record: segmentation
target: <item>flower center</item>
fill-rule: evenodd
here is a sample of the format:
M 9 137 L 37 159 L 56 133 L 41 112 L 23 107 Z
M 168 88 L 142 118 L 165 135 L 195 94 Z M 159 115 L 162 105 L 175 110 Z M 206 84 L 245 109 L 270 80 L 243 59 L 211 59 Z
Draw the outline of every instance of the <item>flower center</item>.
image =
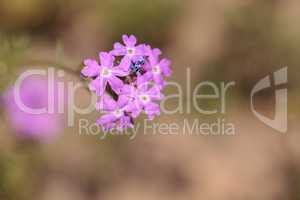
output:
M 122 110 L 118 109 L 116 110 L 115 110 L 113 114 L 118 118 L 122 116 L 123 116 L 124 112 Z
M 150 102 L 150 96 L 145 94 L 139 96 L 140 101 L 143 101 L 141 102 L 145 104 L 149 102 Z
M 129 48 L 131 47 L 127 48 L 127 52 L 129 56 L 133 56 L 135 53 L 135 49 L 133 48 Z
M 107 68 L 103 68 L 101 73 L 103 77 L 110 77 L 111 75 L 111 70 Z
M 161 72 L 160 67 L 157 65 L 152 68 L 152 72 L 155 74 L 160 74 Z

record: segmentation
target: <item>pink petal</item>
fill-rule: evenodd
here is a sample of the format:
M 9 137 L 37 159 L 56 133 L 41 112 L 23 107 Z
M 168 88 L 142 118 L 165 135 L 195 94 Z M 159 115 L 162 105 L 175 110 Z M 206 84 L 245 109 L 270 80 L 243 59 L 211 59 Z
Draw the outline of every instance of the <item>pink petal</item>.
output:
M 131 113 L 131 115 L 133 118 L 137 118 L 140 114 L 142 110 L 142 106 L 136 101 L 130 104 L 128 104 L 127 108 L 126 106 L 126 111 Z
M 147 49 L 146 45 L 142 44 L 135 47 L 135 55 L 138 55 L 143 56 L 146 52 L 146 47 Z
M 111 52 L 112 55 L 118 56 L 125 55 L 127 53 L 126 49 L 123 45 L 119 43 L 115 43 L 114 46 L 114 48 Z
M 89 77 L 94 77 L 98 75 L 99 75 L 100 71 L 100 67 L 97 62 L 97 61 L 90 59 L 86 59 L 84 62 L 85 67 L 83 68 L 81 72 L 84 76 Z
M 112 70 L 114 71 L 112 71 L 115 76 L 123 77 L 129 75 L 129 71 L 126 71 L 122 69 L 124 68 L 117 67 Z
M 130 64 L 131 66 L 131 61 L 129 57 L 127 56 L 125 56 L 121 61 L 118 67 L 124 71 L 129 72 Z
M 141 76 L 140 75 L 137 79 L 138 90 L 141 92 L 146 92 L 148 89 L 149 84 L 148 80 L 145 79 L 145 77 Z
M 149 56 L 149 60 L 151 65 L 153 66 L 158 64 L 158 60 L 160 55 L 161 55 L 161 53 L 160 49 L 156 48 L 155 49 L 154 48 Z
M 103 95 L 102 99 L 96 104 L 96 109 L 99 110 L 108 111 L 112 111 L 116 109 L 117 107 L 117 102 L 109 95 Z
M 164 60 L 161 60 L 160 64 L 159 64 L 162 71 L 164 75 L 168 77 L 172 75 L 172 71 L 169 66 L 170 66 L 171 63 L 170 60 L 166 59 L 162 59 Z
M 125 106 L 127 106 L 125 105 L 129 102 L 129 98 L 127 96 L 123 95 L 121 95 L 121 97 L 120 95 L 117 103 L 119 108 L 123 108 Z
M 159 56 L 162 54 L 161 50 L 157 48 L 156 48 L 152 50 L 152 53 L 153 55 L 158 57 Z
M 101 125 L 105 125 L 106 124 L 111 123 L 117 119 L 115 115 L 111 114 L 105 114 L 107 115 L 103 115 L 100 119 L 97 120 L 97 124 Z
M 117 76 L 112 75 L 108 80 L 109 83 L 112 89 L 118 94 L 120 93 L 122 88 L 124 84 L 123 81 L 116 77 Z
M 132 35 L 129 37 L 127 35 L 123 35 L 122 38 L 123 38 L 123 42 L 125 43 L 127 47 L 134 47 L 137 42 L 137 41 L 136 37 Z
M 100 52 L 99 54 L 101 66 L 108 67 L 112 67 L 114 63 L 115 58 L 114 57 L 112 54 L 105 52 Z
M 107 82 L 107 80 L 106 80 L 99 76 L 100 77 L 98 77 L 90 83 L 89 87 L 91 91 L 96 91 L 97 96 L 102 96 L 104 93 Z
M 149 103 L 145 106 L 145 111 L 148 116 L 148 118 L 152 120 L 153 119 L 155 115 L 160 115 L 160 109 L 159 105 L 151 102 Z
M 158 75 L 154 75 L 153 78 L 155 83 L 161 86 L 164 86 L 164 80 L 161 74 L 156 74 Z
M 150 96 L 153 100 L 161 100 L 165 97 L 164 96 L 161 92 L 161 87 L 159 86 L 155 86 L 157 85 L 153 86 L 150 90 L 147 91 L 148 96 L 149 94 Z
M 149 71 L 147 72 L 141 76 L 140 75 L 139 81 L 146 82 L 151 81 L 153 78 L 153 73 Z

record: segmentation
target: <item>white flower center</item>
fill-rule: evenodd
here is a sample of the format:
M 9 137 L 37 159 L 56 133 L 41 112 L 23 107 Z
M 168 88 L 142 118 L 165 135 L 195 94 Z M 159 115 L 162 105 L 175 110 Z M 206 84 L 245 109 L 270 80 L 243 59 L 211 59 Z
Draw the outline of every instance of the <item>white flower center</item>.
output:
M 107 78 L 111 76 L 112 73 L 111 70 L 105 67 L 105 68 L 102 69 L 101 74 L 102 76 Z
M 160 67 L 157 65 L 152 68 L 152 72 L 155 74 L 160 74 L 161 72 Z
M 129 48 L 131 47 L 127 48 L 127 52 L 129 56 L 133 56 L 135 53 L 135 49 L 133 48 Z
M 123 116 L 124 112 L 122 110 L 118 109 L 114 111 L 113 114 L 118 118 L 122 116 Z
M 147 103 L 151 101 L 149 100 L 151 100 L 149 95 L 144 94 L 139 96 L 140 101 L 142 101 L 142 103 L 146 104 Z

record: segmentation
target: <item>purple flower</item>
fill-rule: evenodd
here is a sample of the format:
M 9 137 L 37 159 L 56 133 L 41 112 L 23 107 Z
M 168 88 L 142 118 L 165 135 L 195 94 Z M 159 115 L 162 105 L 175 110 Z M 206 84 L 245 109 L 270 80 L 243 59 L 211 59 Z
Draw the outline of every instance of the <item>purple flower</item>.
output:
M 51 113 L 46 110 L 41 114 L 31 113 L 20 106 L 26 106 L 26 109 L 35 110 L 39 109 L 48 108 L 49 104 L 48 100 L 48 81 L 40 77 L 36 77 L 32 76 L 24 80 L 21 85 L 19 94 L 20 98 L 19 101 L 15 95 L 16 88 L 12 88 L 7 91 L 4 95 L 4 101 L 5 109 L 13 128 L 15 129 L 17 134 L 21 137 L 29 138 L 46 141 L 55 137 L 62 130 L 63 126 L 63 116 L 57 113 Z M 57 99 L 58 92 L 55 87 L 54 94 L 49 94 L 50 95 L 54 95 L 55 99 L 53 106 L 55 111 L 57 111 L 58 103 L 66 103 L 64 102 L 58 102 L 58 97 Z
M 122 94 L 126 96 L 130 99 L 130 103 L 128 104 L 127 111 L 132 113 L 132 117 L 135 118 L 139 116 L 141 112 L 142 111 L 146 111 L 145 112 L 150 120 L 154 119 L 155 115 L 160 115 L 160 109 L 159 105 L 154 101 L 157 101 L 162 100 L 164 97 L 162 93 L 161 92 L 161 88 L 155 85 L 150 88 L 149 87 L 149 83 L 142 79 L 142 77 L 137 80 L 137 87 L 135 87 L 131 85 L 125 86 L 122 90 Z
M 81 72 L 82 75 L 86 77 L 96 77 L 100 74 L 101 68 L 96 60 L 90 59 L 86 59 L 84 62 L 84 64 L 85 66 Z
M 139 56 L 143 56 L 145 53 L 145 46 L 144 44 L 136 45 L 137 41 L 136 37 L 132 35 L 128 36 L 126 35 L 124 35 L 122 36 L 125 46 L 118 42 L 114 44 L 114 49 L 110 52 L 115 56 L 124 56 L 122 60 L 123 65 L 124 69 L 128 69 L 130 66 L 130 61 L 134 60 L 135 58 Z
M 132 35 L 131 36 L 123 35 L 123 41 L 125 45 L 118 43 L 114 43 L 114 49 L 108 53 L 100 53 L 100 64 L 94 60 L 88 59 L 83 62 L 87 66 L 81 71 L 82 75 L 91 78 L 90 89 L 96 91 L 97 95 L 101 97 L 101 101 L 96 106 L 98 111 L 105 113 L 96 122 L 102 126 L 104 130 L 110 130 L 115 128 L 119 130 L 125 129 L 129 127 L 133 127 L 133 119 L 138 117 L 142 112 L 146 113 L 149 119 L 154 119 L 155 115 L 160 115 L 160 110 L 159 101 L 164 98 L 161 92 L 165 82 L 163 78 L 171 76 L 170 61 L 166 59 L 159 59 L 162 52 L 156 48 L 152 49 L 150 45 L 142 44 L 138 46 L 136 37 Z M 109 84 L 110 88 L 106 86 Z
M 116 56 L 125 56 L 129 58 L 131 58 L 135 56 L 143 55 L 145 50 L 145 46 L 144 44 L 138 45 L 136 46 L 137 41 L 136 37 L 132 35 L 128 36 L 127 35 L 123 35 L 122 38 L 125 45 L 125 46 L 118 42 L 114 44 L 114 49 L 112 50 L 112 54 Z
M 169 67 L 171 63 L 168 59 L 165 59 L 159 60 L 159 56 L 161 53 L 162 52 L 158 49 L 153 49 L 149 54 L 149 64 L 146 66 L 147 72 L 143 75 L 145 79 L 149 81 L 152 80 L 158 85 L 160 86 L 164 86 L 165 82 L 164 81 L 164 77 L 168 77 L 171 76 L 172 72 L 170 68 Z
M 123 81 L 118 78 L 128 75 L 128 73 L 122 70 L 118 67 L 114 67 L 114 63 L 115 59 L 110 53 L 101 52 L 99 55 L 100 59 L 100 65 L 94 60 L 88 59 L 84 61 L 85 66 L 81 73 L 85 76 L 88 77 L 96 77 L 90 84 L 90 88 L 92 91 L 96 91 L 97 96 L 102 96 L 106 88 L 107 84 L 108 83 L 115 92 L 118 93 L 121 87 L 122 89 L 123 85 Z
M 124 96 L 120 96 L 118 100 L 118 101 L 113 100 L 110 96 L 106 95 L 104 95 L 101 101 L 97 103 L 96 108 L 104 113 L 105 113 L 101 118 L 97 120 L 97 123 L 103 127 L 105 129 L 109 129 L 113 123 L 113 125 L 115 125 L 118 130 L 122 130 L 128 127 L 132 127 L 132 124 L 129 116 L 127 116 L 126 112 L 127 108 L 128 98 Z

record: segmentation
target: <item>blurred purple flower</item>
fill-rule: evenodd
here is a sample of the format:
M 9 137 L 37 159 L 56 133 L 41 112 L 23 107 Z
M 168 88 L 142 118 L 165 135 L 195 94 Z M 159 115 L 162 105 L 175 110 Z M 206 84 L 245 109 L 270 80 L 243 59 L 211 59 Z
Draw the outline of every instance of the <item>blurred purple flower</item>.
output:
M 17 102 L 15 96 L 15 88 L 11 88 L 4 94 L 3 99 L 4 107 L 12 126 L 16 131 L 17 135 L 21 137 L 34 139 L 47 141 L 50 139 L 52 139 L 59 134 L 63 127 L 63 118 L 60 114 L 56 113 L 51 114 L 46 111 L 45 113 L 39 114 L 33 114 L 29 112 L 25 112 L 23 108 L 20 107 L 20 103 Z M 23 105 L 28 109 L 36 110 L 39 109 L 48 108 L 48 81 L 40 77 L 32 76 L 24 80 L 21 85 L 19 89 L 20 100 Z M 58 106 L 57 89 L 54 89 L 54 94 L 49 95 L 55 95 L 55 100 L 53 105 L 56 110 Z

